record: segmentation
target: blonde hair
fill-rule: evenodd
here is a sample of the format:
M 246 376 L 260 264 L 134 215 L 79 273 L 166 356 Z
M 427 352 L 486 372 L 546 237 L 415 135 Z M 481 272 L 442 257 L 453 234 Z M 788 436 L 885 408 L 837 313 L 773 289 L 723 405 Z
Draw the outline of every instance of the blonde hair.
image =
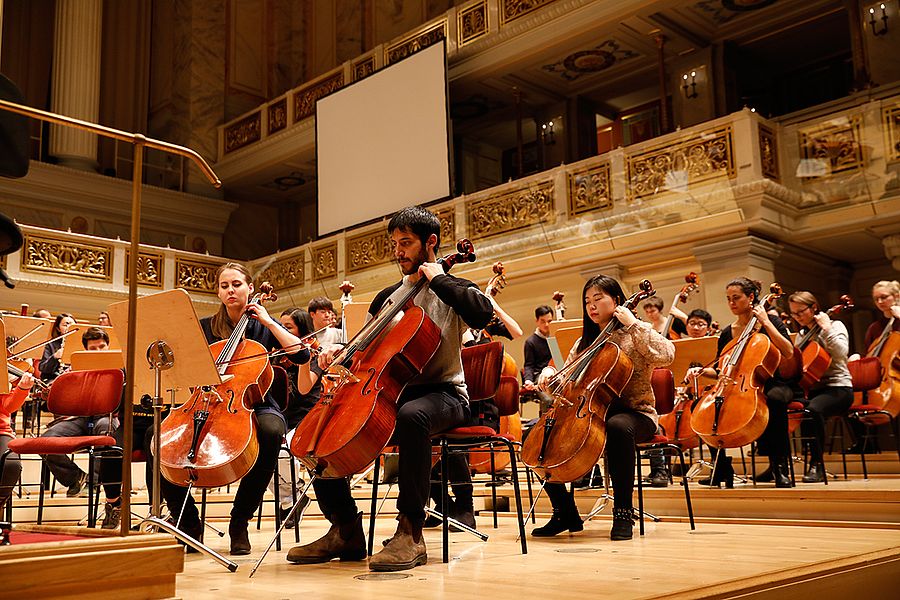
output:
M 226 306 L 223 303 L 211 319 L 210 326 L 212 334 L 218 338 L 223 339 L 229 338 L 234 329 L 234 325 L 231 320 L 227 312 Z M 237 271 L 243 275 L 247 284 L 252 284 L 252 276 L 249 270 L 242 264 L 233 262 L 229 262 L 220 266 L 216 272 L 216 286 L 218 287 L 221 276 L 224 271 L 229 269 Z
M 894 280 L 890 281 L 886 280 L 882 280 L 874 284 L 872 290 L 873 294 L 876 289 L 881 288 L 885 289 L 892 295 L 896 298 L 900 298 L 900 282 Z
M 807 291 L 798 291 L 790 295 L 789 302 L 793 302 L 808 305 L 806 306 L 811 306 L 815 305 L 818 306 L 818 302 L 813 294 Z

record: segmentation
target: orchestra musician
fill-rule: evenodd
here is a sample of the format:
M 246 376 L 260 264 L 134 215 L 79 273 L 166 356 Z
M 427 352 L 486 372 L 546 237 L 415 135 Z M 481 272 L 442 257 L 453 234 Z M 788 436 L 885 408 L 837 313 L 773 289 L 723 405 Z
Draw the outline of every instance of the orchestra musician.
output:
M 550 334 L 550 324 L 553 320 L 553 310 L 548 305 L 540 305 L 534 310 L 536 327 L 534 331 L 525 341 L 524 348 L 523 379 L 523 391 L 533 391 L 541 373 L 550 362 L 552 358 L 548 341 Z
M 782 359 L 792 357 L 793 349 L 788 330 L 777 316 L 769 313 L 760 303 L 761 284 L 746 277 L 737 277 L 726 285 L 726 298 L 729 308 L 736 319 L 730 326 L 723 329 L 719 337 L 717 347 L 717 362 L 727 344 L 739 336 L 755 314 L 761 328 L 760 333 L 768 336 L 781 355 Z M 787 404 L 793 400 L 794 392 L 788 384 L 777 372 L 765 383 L 764 390 L 769 413 L 767 426 L 757 442 L 759 455 L 768 456 L 769 468 L 757 477 L 756 481 L 774 481 L 777 488 L 791 487 L 789 464 L 790 452 L 788 436 Z M 709 480 L 699 480 L 700 484 L 717 486 L 721 481 L 728 487 L 733 487 L 734 472 L 731 463 L 732 458 L 723 455 L 715 464 L 715 468 Z M 713 379 L 718 377 L 717 369 L 712 367 L 692 367 L 687 372 L 685 384 L 693 377 L 702 376 Z M 717 449 L 709 447 L 713 461 L 717 454 Z
M 804 437 L 814 437 L 815 443 L 809 444 L 810 454 L 807 471 L 801 480 L 806 483 L 824 482 L 826 475 L 823 459 L 825 431 L 825 421 L 827 417 L 844 414 L 853 402 L 852 380 L 847 364 L 849 349 L 849 333 L 841 321 L 831 319 L 828 314 L 822 312 L 816 299 L 810 292 L 798 291 L 789 297 L 789 313 L 801 328 L 801 334 L 806 332 L 813 324 L 817 324 L 820 329 L 815 341 L 827 352 L 831 359 L 831 363 L 818 382 L 810 388 L 805 403 L 811 415 L 812 419 L 803 419 L 801 423 L 801 432 Z
M 41 375 L 41 380 L 49 384 L 65 370 L 65 368 L 60 361 L 62 357 L 65 339 L 54 339 L 65 334 L 75 322 L 74 317 L 68 313 L 61 313 L 55 318 L 50 337 L 52 340 L 44 348 L 43 355 L 38 365 L 38 368 Z
M 373 317 L 386 302 L 396 302 L 424 276 L 430 282 L 413 300 L 441 330 L 441 338 L 436 352 L 423 369 L 404 389 L 398 400 L 395 431 L 392 442 L 399 446 L 399 467 L 398 524 L 396 532 L 381 551 L 369 559 L 369 568 L 376 571 L 392 571 L 408 569 L 427 563 L 427 555 L 422 529 L 425 518 L 424 508 L 428 500 L 431 465 L 431 435 L 467 423 L 471 417 L 460 354 L 461 339 L 466 327 L 481 329 L 487 325 L 493 313 L 491 303 L 474 283 L 445 273 L 435 257 L 440 241 L 440 222 L 434 214 L 422 207 L 412 206 L 401 210 L 392 217 L 388 225 L 394 253 L 403 275 L 401 281 L 381 291 L 369 307 L 369 318 Z M 298 564 L 327 562 L 335 558 L 343 560 L 363 560 L 367 554 L 360 513 L 352 496 L 347 478 L 329 479 L 314 480 L 317 501 L 332 526 L 322 538 L 308 544 L 291 548 L 287 560 Z M 320 356 L 320 366 L 329 365 L 338 349 L 327 349 Z
M 317 297 L 310 300 L 308 304 L 307 311 L 312 320 L 313 331 L 320 331 L 317 337 L 320 343 L 324 347 L 342 343 L 342 335 L 341 330 L 336 327 L 337 317 L 332 301 L 326 297 Z
M 900 282 L 883 280 L 876 283 L 872 289 L 872 296 L 876 307 L 881 313 L 867 329 L 864 340 L 864 348 L 868 349 L 877 338 L 881 335 L 889 320 L 894 319 L 892 331 L 900 332 Z
M 610 338 L 633 362 L 633 372 L 620 397 L 609 406 L 606 419 L 606 454 L 609 472 L 614 491 L 613 525 L 610 534 L 612 540 L 631 540 L 634 516 L 632 504 L 635 464 L 635 444 L 652 439 L 657 427 L 658 416 L 655 410 L 655 401 L 650 382 L 653 368 L 669 365 L 674 360 L 674 345 L 624 307 L 625 295 L 619 283 L 614 279 L 601 274 L 587 280 L 583 290 L 584 311 L 583 320 L 583 334 L 570 352 L 567 362 L 572 360 L 589 346 L 612 319 L 617 319 L 623 326 L 614 331 Z M 545 489 L 553 507 L 553 515 L 548 523 L 532 531 L 532 535 L 538 537 L 554 536 L 564 531 L 577 532 L 584 528 L 572 494 L 563 483 L 547 483 Z
M 310 361 L 310 354 L 297 337 L 286 330 L 279 321 L 272 318 L 261 303 L 247 304 L 254 290 L 250 272 L 241 264 L 230 262 L 221 266 L 216 273 L 217 294 L 222 304 L 215 315 L 201 319 L 200 324 L 209 344 L 229 338 L 239 320 L 246 311 L 251 317 L 245 335 L 245 339 L 257 341 L 268 350 L 279 348 L 297 349 L 286 357 L 296 365 Z M 229 527 L 231 555 L 248 555 L 251 550 L 248 534 L 248 523 L 261 503 L 266 487 L 272 476 L 286 429 L 285 420 L 270 390 L 261 402 L 254 407 L 259 453 L 255 464 L 241 480 L 234 498 Z M 187 488 L 162 479 L 161 491 L 171 512 L 177 515 L 184 505 L 180 528 L 193 538 L 199 539 L 202 527 L 193 497 L 187 494 Z
M 21 407 L 27 398 L 30 391 L 34 384 L 33 376 L 26 372 L 15 383 L 11 382 L 13 387 L 9 394 L 0 394 L 0 457 L 8 450 L 9 441 L 15 438 L 14 430 L 11 424 L 11 415 Z M 0 474 L 0 510 L 3 509 L 14 488 L 20 477 L 22 469 L 18 454 L 10 452 L 3 465 L 3 470 Z
M 648 321 L 657 332 L 663 333 L 666 325 L 666 315 L 663 314 L 665 303 L 663 299 L 657 296 L 653 296 L 645 301 L 642 305 L 643 310 Z M 672 324 L 671 331 L 668 337 L 672 339 L 687 333 L 685 323 L 687 319 L 687 315 L 675 306 L 671 306 L 670 313 L 675 317 Z M 673 336 L 671 332 L 673 332 L 678 335 Z

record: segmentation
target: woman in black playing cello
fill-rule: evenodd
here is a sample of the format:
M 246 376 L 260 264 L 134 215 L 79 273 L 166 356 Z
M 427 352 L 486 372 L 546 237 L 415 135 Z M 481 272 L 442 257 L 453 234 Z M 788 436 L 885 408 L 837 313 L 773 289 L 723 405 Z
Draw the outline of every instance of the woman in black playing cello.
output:
M 251 317 L 244 335 L 245 339 L 257 341 L 268 350 L 279 348 L 298 348 L 297 352 L 286 355 L 295 365 L 309 362 L 310 354 L 297 337 L 288 332 L 280 323 L 272 318 L 260 303 L 247 304 L 253 292 L 252 276 L 244 266 L 236 263 L 227 263 L 219 268 L 216 275 L 218 295 L 223 304 L 214 316 L 201 319 L 200 323 L 208 343 L 228 339 L 243 315 L 248 312 Z M 260 505 L 268 482 L 272 477 L 285 432 L 285 420 L 271 394 L 267 393 L 263 401 L 254 408 L 259 449 L 258 458 L 250 470 L 240 481 L 234 500 L 229 527 L 231 555 L 248 555 L 251 550 L 248 534 L 248 522 Z M 195 539 L 199 539 L 202 527 L 193 497 L 187 495 L 187 488 L 161 479 L 161 490 L 171 513 L 176 516 L 184 504 L 184 509 L 179 528 Z
M 634 314 L 623 305 L 626 299 L 620 284 L 614 279 L 601 274 L 588 280 L 583 290 L 584 311 L 582 336 L 568 356 L 567 364 L 589 346 L 613 318 L 623 325 L 612 333 L 609 342 L 615 343 L 633 362 L 633 372 L 620 397 L 613 400 L 606 413 L 606 455 L 614 492 L 613 526 L 610 534 L 611 540 L 626 540 L 632 537 L 633 516 L 632 499 L 635 465 L 634 444 L 652 439 L 656 431 L 658 418 L 651 383 L 652 369 L 669 365 L 674 359 L 674 345 L 653 329 L 649 323 L 640 322 Z M 545 488 L 553 506 L 553 516 L 547 524 L 532 531 L 532 536 L 549 537 L 567 530 L 571 532 L 581 531 L 583 527 L 573 496 L 563 483 L 547 483 Z

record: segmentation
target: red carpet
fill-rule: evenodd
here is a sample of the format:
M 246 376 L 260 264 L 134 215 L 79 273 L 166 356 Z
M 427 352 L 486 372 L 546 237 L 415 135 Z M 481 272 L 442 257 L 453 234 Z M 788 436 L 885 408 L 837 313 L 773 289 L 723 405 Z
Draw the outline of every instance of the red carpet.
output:
M 84 536 L 80 536 L 64 534 L 46 533 L 37 533 L 12 531 L 10 535 L 10 545 L 53 542 L 81 539 L 88 539 Z

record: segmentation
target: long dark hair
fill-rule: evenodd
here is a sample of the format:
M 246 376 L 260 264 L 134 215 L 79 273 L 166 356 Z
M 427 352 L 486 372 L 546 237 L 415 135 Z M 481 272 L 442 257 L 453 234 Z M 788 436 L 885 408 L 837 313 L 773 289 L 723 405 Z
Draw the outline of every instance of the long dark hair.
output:
M 57 337 L 63 334 L 62 333 L 60 327 L 61 321 L 65 318 L 71 318 L 74 322 L 74 317 L 68 313 L 60 313 L 55 319 L 52 328 L 51 333 L 51 337 Z
M 302 337 L 313 332 L 313 325 L 312 318 L 306 310 L 298 308 L 288 313 L 297 328 L 298 332 L 298 337 Z
M 762 286 L 761 282 L 744 277 L 737 277 L 726 284 L 726 291 L 728 287 L 738 287 L 748 297 L 753 296 L 752 305 L 755 305 L 759 302 Z
M 591 288 L 596 288 L 613 298 L 616 305 L 624 304 L 626 298 L 621 286 L 618 281 L 608 276 L 602 274 L 598 274 L 587 281 L 584 286 L 582 294 L 582 301 L 583 305 L 588 290 Z M 600 327 L 590 319 L 587 310 L 583 310 L 583 324 L 582 335 L 576 352 L 582 352 L 596 339 L 600 332 Z

